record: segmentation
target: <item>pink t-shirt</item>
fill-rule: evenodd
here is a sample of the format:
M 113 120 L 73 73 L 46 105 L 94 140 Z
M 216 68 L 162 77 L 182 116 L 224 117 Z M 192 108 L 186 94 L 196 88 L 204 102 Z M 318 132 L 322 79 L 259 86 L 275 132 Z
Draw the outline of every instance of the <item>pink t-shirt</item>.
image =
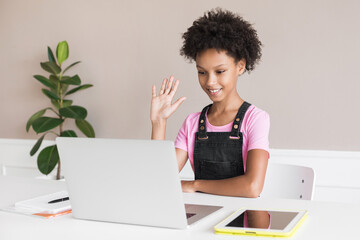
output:
M 245 114 L 240 130 L 243 134 L 243 147 L 242 151 L 243 155 L 244 171 L 246 171 L 246 166 L 247 154 L 249 150 L 256 149 L 261 149 L 265 150 L 269 153 L 269 138 L 268 140 L 270 125 L 270 119 L 268 114 L 264 111 L 258 108 L 253 105 L 251 105 Z M 189 114 L 185 120 L 181 128 L 178 133 L 177 137 L 175 141 L 175 147 L 183 150 L 187 151 L 190 163 L 193 170 L 194 170 L 193 154 L 194 150 L 195 137 L 195 133 L 198 132 L 198 124 L 200 116 L 200 112 Z M 233 122 L 227 124 L 223 126 L 214 126 L 210 124 L 206 117 L 206 126 L 208 132 L 231 132 Z

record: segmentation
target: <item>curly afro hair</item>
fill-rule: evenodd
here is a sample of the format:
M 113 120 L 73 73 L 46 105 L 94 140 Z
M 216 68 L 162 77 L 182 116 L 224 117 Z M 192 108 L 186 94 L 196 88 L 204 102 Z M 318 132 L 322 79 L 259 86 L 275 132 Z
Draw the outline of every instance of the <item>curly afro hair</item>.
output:
M 262 44 L 259 40 L 256 30 L 251 25 L 240 16 L 229 11 L 218 8 L 214 10 L 208 11 L 201 17 L 193 22 L 193 24 L 183 35 L 183 45 L 180 51 L 180 54 L 191 61 L 195 60 L 198 53 L 211 48 L 217 49 L 218 51 L 225 50 L 229 56 L 233 57 L 236 63 L 242 59 L 246 59 L 246 70 L 250 72 L 260 60 L 261 56 L 261 48 Z

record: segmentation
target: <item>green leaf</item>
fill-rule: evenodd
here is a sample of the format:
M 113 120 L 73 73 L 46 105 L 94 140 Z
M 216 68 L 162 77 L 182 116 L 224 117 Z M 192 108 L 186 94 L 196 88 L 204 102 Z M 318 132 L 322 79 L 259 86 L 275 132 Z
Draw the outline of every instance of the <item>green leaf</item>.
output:
M 53 105 L 54 106 L 57 108 L 55 109 L 59 109 L 60 107 L 59 102 L 55 100 L 51 100 L 51 102 Z
M 48 57 L 50 62 L 52 62 L 56 63 L 56 61 L 53 53 L 50 47 L 48 47 Z
M 87 115 L 87 110 L 84 108 L 80 106 L 74 106 L 76 105 L 72 106 L 61 108 L 59 110 L 60 115 L 64 117 L 76 119 L 85 119 Z
M 68 43 L 65 41 L 63 41 L 58 43 L 56 53 L 59 64 L 60 65 L 68 58 L 69 54 L 69 50 Z
M 72 67 L 81 62 L 82 61 L 78 61 L 76 62 L 75 62 L 70 65 L 66 68 L 65 69 L 63 72 L 63 74 L 66 74 L 64 73 Z
M 43 140 L 46 134 L 45 134 L 41 136 L 38 140 L 33 147 L 30 152 L 30 156 L 32 156 L 37 152 L 40 147 Z
M 63 107 L 67 107 L 72 105 L 73 101 L 71 100 L 65 100 L 64 98 L 63 103 Z M 59 102 L 55 100 L 51 100 L 52 104 L 58 109 L 60 109 L 60 107 Z
M 33 122 L 34 121 L 40 117 L 45 113 L 47 109 L 51 109 L 50 108 L 47 108 L 43 109 L 37 112 L 30 117 L 26 125 L 26 131 L 28 132 Z
M 65 130 L 67 131 L 63 131 L 61 134 L 62 137 L 77 137 L 76 133 L 72 130 Z
M 56 89 L 57 87 L 55 83 L 51 80 L 50 80 L 43 76 L 39 75 L 34 75 L 33 77 L 39 81 L 46 86 L 52 89 Z
M 57 87 L 53 89 L 51 89 L 52 92 L 56 94 L 58 93 L 58 89 L 60 85 L 60 81 L 58 77 L 55 75 L 50 75 L 50 78 L 49 78 L 52 83 Z
M 61 68 L 54 62 L 43 62 L 39 64 L 41 65 L 41 67 L 46 71 L 52 74 L 56 74 L 55 75 L 60 73 L 61 72 Z
M 57 147 L 56 145 L 51 145 L 53 146 L 49 146 L 43 149 L 38 156 L 37 162 L 38 168 L 42 174 L 48 175 L 55 167 L 59 160 L 59 157 Z
M 63 80 L 62 78 L 61 83 L 64 83 L 74 85 L 80 85 L 81 83 L 81 81 L 78 75 L 76 75 L 70 78 L 67 78 Z
M 90 138 L 94 138 L 95 137 L 95 133 L 93 128 L 90 123 L 85 120 L 77 120 L 79 119 L 75 120 L 76 125 L 82 133 L 86 136 Z
M 62 84 L 62 93 L 65 93 L 67 90 L 69 86 L 68 84 Z
M 71 106 L 73 102 L 72 100 L 65 100 L 64 98 L 63 103 L 63 108 L 65 108 Z
M 60 80 L 59 79 L 56 75 L 50 75 L 50 80 L 57 84 Z
M 86 84 L 82 85 L 78 87 L 72 89 L 68 91 L 65 95 L 65 96 L 68 95 L 72 94 L 80 90 L 83 90 L 89 88 L 93 86 L 92 84 Z
M 64 121 L 63 119 L 46 117 L 41 117 L 33 121 L 32 126 L 34 130 L 36 133 L 40 133 L 45 132 L 54 128 L 60 125 Z
M 69 86 L 69 84 L 63 82 L 62 80 L 67 80 L 71 78 L 72 77 L 66 76 L 62 76 L 61 80 L 59 80 L 62 88 L 62 93 L 65 93 L 67 90 Z
M 60 98 L 54 93 L 46 89 L 42 89 L 42 91 L 45 95 L 51 99 L 56 100 L 60 100 Z

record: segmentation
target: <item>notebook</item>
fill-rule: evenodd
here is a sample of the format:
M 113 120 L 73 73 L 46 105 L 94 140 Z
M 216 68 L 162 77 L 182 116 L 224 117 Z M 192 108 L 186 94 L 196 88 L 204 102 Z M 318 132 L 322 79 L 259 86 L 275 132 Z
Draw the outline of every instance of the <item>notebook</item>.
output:
M 28 199 L 16 202 L 17 203 L 4 207 L 0 208 L 0 210 L 6 211 L 8 212 L 40 217 L 47 218 L 51 218 L 68 214 L 72 212 L 69 200 L 68 199 L 68 194 L 65 190 L 60 192 L 57 192 Z
M 183 229 L 223 207 L 220 206 L 188 205 L 184 204 L 174 145 L 172 141 L 112 139 L 58 137 L 56 141 L 68 190 L 74 218 L 151 226 Z
M 71 210 L 71 207 L 69 201 L 60 201 L 60 199 L 65 199 L 68 195 L 69 194 L 65 191 L 60 191 L 62 192 L 58 192 L 29 199 L 21 201 L 15 203 L 15 207 L 27 209 L 43 213 L 54 214 L 66 211 Z

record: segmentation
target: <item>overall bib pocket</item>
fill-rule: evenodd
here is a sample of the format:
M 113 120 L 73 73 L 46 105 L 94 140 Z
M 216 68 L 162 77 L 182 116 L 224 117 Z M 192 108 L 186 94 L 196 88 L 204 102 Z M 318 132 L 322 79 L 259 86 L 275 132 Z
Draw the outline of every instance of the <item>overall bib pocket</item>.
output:
M 201 179 L 209 180 L 224 179 L 234 177 L 238 175 L 238 170 L 240 163 L 238 162 L 226 162 L 214 161 L 200 160 L 200 173 Z

